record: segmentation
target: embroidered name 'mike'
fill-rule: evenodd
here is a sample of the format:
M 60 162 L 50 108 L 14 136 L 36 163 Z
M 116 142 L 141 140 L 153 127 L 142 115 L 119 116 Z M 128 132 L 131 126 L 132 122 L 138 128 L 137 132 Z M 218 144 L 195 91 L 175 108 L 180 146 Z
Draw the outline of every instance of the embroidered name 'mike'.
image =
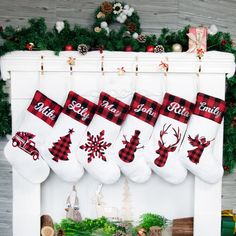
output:
M 101 105 L 101 107 L 103 107 L 107 109 L 111 112 L 114 113 L 114 116 L 117 117 L 121 115 L 121 111 L 120 111 L 113 107 L 115 106 L 113 104 L 109 104 L 109 102 L 105 100 L 104 99 Z
M 222 113 L 219 108 L 220 107 L 215 107 L 211 108 L 213 107 L 208 107 L 206 102 L 200 102 L 199 110 L 207 112 L 212 114 L 216 116 L 216 118 L 220 117 Z
M 146 104 L 140 104 L 136 107 L 138 108 L 133 109 L 135 110 L 133 111 L 137 113 L 141 111 L 141 112 L 148 113 L 146 114 L 153 116 L 154 118 L 157 114 L 158 113 L 154 112 L 153 108 L 148 108 L 148 109 L 143 106 Z
M 84 121 L 89 118 L 88 108 L 84 108 L 81 103 L 77 103 L 74 99 L 71 103 L 71 104 L 68 105 L 68 109 L 73 110 L 73 111 L 81 116 L 83 121 Z
M 54 120 L 55 120 L 56 116 L 54 115 L 55 111 L 55 110 L 52 109 L 48 106 L 44 106 L 46 105 L 42 102 L 38 102 L 34 107 L 35 110 L 40 112 L 44 115 L 48 117 L 49 119 Z
M 179 104 L 175 102 L 172 102 L 167 108 L 168 111 L 173 111 L 177 114 L 187 117 L 191 116 L 190 115 L 190 114 L 186 109 L 184 106 L 182 106 Z

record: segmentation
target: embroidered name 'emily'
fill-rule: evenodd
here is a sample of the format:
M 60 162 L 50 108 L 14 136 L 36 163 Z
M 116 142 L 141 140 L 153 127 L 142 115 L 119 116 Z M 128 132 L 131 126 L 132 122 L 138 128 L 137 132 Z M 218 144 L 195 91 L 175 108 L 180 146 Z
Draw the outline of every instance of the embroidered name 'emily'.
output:
M 222 113 L 219 108 L 220 107 L 208 107 L 206 102 L 200 102 L 199 110 L 207 112 L 212 114 L 216 116 L 217 119 L 221 114 Z
M 109 104 L 109 102 L 105 100 L 104 99 L 101 105 L 103 107 L 107 109 L 111 112 L 114 113 L 114 116 L 117 117 L 121 115 L 121 112 L 115 108 L 114 109 L 114 105 L 113 104 Z
M 55 120 L 56 116 L 54 114 L 55 111 L 52 109 L 48 107 L 50 106 L 45 106 L 43 102 L 38 102 L 34 107 L 34 109 L 40 112 L 44 115 L 48 117 L 49 119 L 54 120 Z
M 147 113 L 147 114 L 152 116 L 155 117 L 157 113 L 153 111 L 153 108 L 148 108 L 148 109 L 144 107 L 144 104 L 140 104 L 136 107 L 138 108 L 133 109 L 135 110 L 133 111 L 137 113 L 141 111 L 142 112 Z
M 190 114 L 186 109 L 184 106 L 182 106 L 179 104 L 175 102 L 172 102 L 167 108 L 168 111 L 173 111 L 177 114 L 187 117 L 191 116 L 190 115 Z
M 73 110 L 73 111 L 81 116 L 83 121 L 84 121 L 89 118 L 88 108 L 83 107 L 81 103 L 77 103 L 74 99 L 71 103 L 71 104 L 68 105 L 68 109 Z

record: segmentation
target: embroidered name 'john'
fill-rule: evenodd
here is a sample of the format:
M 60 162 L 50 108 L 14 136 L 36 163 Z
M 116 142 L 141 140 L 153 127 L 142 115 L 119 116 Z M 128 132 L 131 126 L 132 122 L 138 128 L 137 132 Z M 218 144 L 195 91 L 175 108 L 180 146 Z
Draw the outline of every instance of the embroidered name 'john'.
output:
M 114 113 L 114 116 L 117 117 L 121 115 L 121 111 L 117 110 L 114 106 L 113 104 L 109 104 L 109 102 L 105 100 L 104 99 L 101 105 L 103 107 L 107 109 L 111 112 Z
M 175 102 L 172 102 L 167 108 L 168 111 L 173 111 L 177 114 L 187 117 L 191 116 L 190 115 L 190 114 L 186 109 L 184 106 L 182 106 L 179 104 Z
M 89 118 L 88 108 L 83 107 L 81 103 L 77 103 L 74 99 L 71 103 L 71 104 L 68 105 L 68 109 L 72 110 L 76 113 L 81 116 L 83 121 L 84 121 Z
M 222 113 L 223 112 L 221 112 L 219 107 L 208 107 L 206 102 L 200 102 L 199 110 L 207 112 L 212 114 L 215 115 L 216 118 L 220 117 Z
M 34 107 L 35 110 L 40 112 L 44 115 L 48 117 L 49 119 L 54 120 L 55 120 L 56 116 L 55 114 L 54 116 L 55 110 L 51 109 L 49 106 L 44 106 L 46 105 L 42 102 L 38 102 Z
M 152 116 L 155 117 L 158 115 L 156 114 L 158 113 L 154 112 L 153 108 L 147 108 L 149 109 L 145 108 L 144 104 L 140 104 L 137 106 L 138 107 L 134 109 L 134 112 L 139 113 L 137 112 L 142 112 L 147 113 L 147 114 Z

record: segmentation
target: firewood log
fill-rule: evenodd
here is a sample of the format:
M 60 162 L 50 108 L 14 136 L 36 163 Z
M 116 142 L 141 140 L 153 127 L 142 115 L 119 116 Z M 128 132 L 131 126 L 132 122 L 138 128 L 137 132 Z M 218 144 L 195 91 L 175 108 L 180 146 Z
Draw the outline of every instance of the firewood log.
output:
M 49 215 L 42 215 L 41 218 L 41 235 L 44 236 L 54 236 L 55 230 L 54 232 L 54 227 L 52 219 Z

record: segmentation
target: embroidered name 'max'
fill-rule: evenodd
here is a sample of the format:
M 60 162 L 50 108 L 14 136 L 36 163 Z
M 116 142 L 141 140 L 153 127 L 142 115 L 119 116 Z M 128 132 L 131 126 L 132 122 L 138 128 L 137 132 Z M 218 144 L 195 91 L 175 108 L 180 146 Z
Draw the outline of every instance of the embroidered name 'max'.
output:
M 107 100 L 103 100 L 102 105 L 101 103 L 101 107 L 103 107 L 107 109 L 111 112 L 114 113 L 114 116 L 117 117 L 121 115 L 121 111 L 117 110 L 114 106 L 114 104 L 110 104 Z

